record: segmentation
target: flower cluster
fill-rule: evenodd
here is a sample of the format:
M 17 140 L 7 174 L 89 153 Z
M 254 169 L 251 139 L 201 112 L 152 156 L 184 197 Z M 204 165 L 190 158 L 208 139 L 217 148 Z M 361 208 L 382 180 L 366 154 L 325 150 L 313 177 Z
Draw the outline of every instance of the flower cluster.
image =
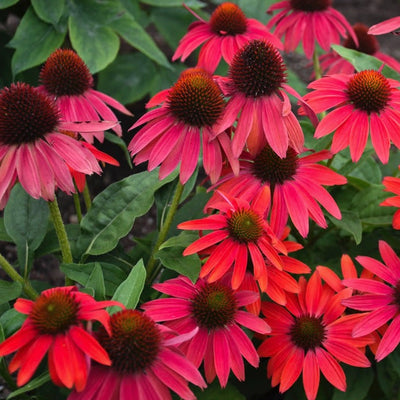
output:
M 210 385 L 224 393 L 232 378 L 240 386 L 265 358 L 266 372 L 265 386 L 282 394 L 301 383 L 307 400 L 315 400 L 319 396 L 321 372 L 332 389 L 348 390 L 344 364 L 359 368 L 375 367 L 400 346 L 400 259 L 394 246 L 380 239 L 378 247 L 383 263 L 370 255 L 354 257 L 360 266 L 341 250 L 348 245 L 349 231 L 359 245 L 363 223 L 371 231 L 385 223 L 400 230 L 400 205 L 400 178 L 374 173 L 384 163 L 386 172 L 396 163 L 393 148 L 400 149 L 400 74 L 400 62 L 380 52 L 375 35 L 395 30 L 400 26 L 399 16 L 370 28 L 360 23 L 352 26 L 333 6 L 331 0 L 286 0 L 273 3 L 266 13 L 274 14 L 266 25 L 248 16 L 235 2 L 222 2 L 206 20 L 184 5 L 195 18 L 172 56 L 172 61 L 188 62 L 170 88 L 163 89 L 148 100 L 145 111 L 129 127 L 130 143 L 123 143 L 123 130 L 114 111 L 132 119 L 131 111 L 110 96 L 95 89 L 95 78 L 76 51 L 62 48 L 55 50 L 42 65 L 38 87 L 20 81 L 0 89 L 0 209 L 5 209 L 3 237 L 11 237 L 18 246 L 18 269 L 0 255 L 0 265 L 17 284 L 14 309 L 27 317 L 17 329 L 8 329 L 0 348 L 0 357 L 15 354 L 8 363 L 9 374 L 17 373 L 16 386 L 27 385 L 39 370 L 46 369 L 54 386 L 62 387 L 70 400 L 171 400 L 176 397 L 192 400 Z M 115 183 L 86 205 L 86 216 L 81 215 L 79 192 L 88 197 L 86 175 L 101 174 L 100 161 L 117 166 L 120 162 L 95 146 L 105 143 L 107 129 L 136 165 L 146 163 L 147 171 Z M 34 256 L 55 248 L 61 255 L 61 269 L 66 275 L 65 286 L 49 287 L 37 294 L 28 277 Z M 297 50 L 308 60 L 313 59 L 314 73 L 303 97 L 291 86 L 285 54 Z M 150 210 L 153 203 L 157 209 L 158 233 L 136 241 L 135 250 L 127 251 L 117 244 L 132 230 L 135 219 Z M 43 231 L 30 225 L 30 207 L 48 202 L 58 243 L 40 247 L 44 237 L 55 236 L 45 220 Z M 56 202 L 57 189 L 74 196 L 79 222 L 77 229 L 65 229 Z M 317 258 L 337 246 L 343 278 Z M 20 188 L 30 198 L 22 216 L 8 205 L 13 202 L 12 191 Z M 373 202 L 390 208 L 383 223 L 379 215 L 369 218 L 366 212 Z M 357 62 L 330 50 L 332 44 L 339 44 L 342 36 L 344 48 L 355 50 Z M 365 54 L 373 56 L 379 67 L 360 69 Z M 11 208 L 18 223 L 10 227 Z M 24 266 L 24 277 L 16 271 Z M 335 262 L 329 253 L 324 259 Z

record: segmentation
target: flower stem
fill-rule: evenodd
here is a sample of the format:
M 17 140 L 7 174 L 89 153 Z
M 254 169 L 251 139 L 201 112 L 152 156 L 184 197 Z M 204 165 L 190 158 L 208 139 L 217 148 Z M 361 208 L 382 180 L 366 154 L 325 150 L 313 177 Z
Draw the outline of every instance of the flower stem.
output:
M 62 263 L 72 263 L 73 261 L 70 245 L 65 228 L 61 215 L 57 200 L 57 197 L 53 201 L 49 201 L 48 203 L 52 220 L 59 242 L 62 255 Z M 67 277 L 65 277 L 65 284 L 68 286 L 74 283 Z
M 315 50 L 313 54 L 313 66 L 316 80 L 320 79 L 322 76 L 321 68 L 320 64 L 317 50 Z
M 90 192 L 88 186 L 86 181 L 86 183 L 84 189 L 82 193 L 83 193 L 83 197 L 87 212 L 91 207 L 92 205 L 92 202 Z
M 82 219 L 82 212 L 80 203 L 79 194 L 77 193 L 73 193 L 73 198 L 75 209 L 77 214 L 78 222 L 80 223 Z
M 10 263 L 6 260 L 4 256 L 0 254 L 0 265 L 6 274 L 14 281 L 21 283 L 23 289 L 30 299 L 34 300 L 38 297 L 38 293 L 34 290 L 29 281 L 24 280 L 22 276 L 18 274 L 18 273 Z
M 156 260 L 155 255 L 166 238 L 174 217 L 178 208 L 184 187 L 185 186 L 178 181 L 169 209 L 163 224 L 162 225 L 156 242 L 153 248 L 146 268 L 147 274 L 147 283 L 151 283 L 152 279 L 153 272 L 156 266 Z

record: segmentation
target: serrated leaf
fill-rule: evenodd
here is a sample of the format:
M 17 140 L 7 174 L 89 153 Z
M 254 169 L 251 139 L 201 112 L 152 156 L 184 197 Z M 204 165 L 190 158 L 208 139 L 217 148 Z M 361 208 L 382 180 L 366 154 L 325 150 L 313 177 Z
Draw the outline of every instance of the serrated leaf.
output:
M 172 174 L 162 181 L 158 180 L 158 169 L 151 172 L 144 172 L 133 175 L 114 183 L 109 186 L 94 199 L 92 206 L 81 222 L 81 235 L 77 243 L 77 248 L 80 249 L 82 255 L 87 254 L 97 255 L 104 254 L 116 247 L 120 238 L 126 236 L 131 229 L 133 225 L 135 218 L 145 214 L 150 208 L 154 200 L 154 192 L 161 187 L 175 178 L 177 173 Z
M 21 20 L 13 39 L 9 42 L 9 46 L 16 50 L 12 58 L 12 71 L 14 76 L 23 71 L 43 63 L 54 50 L 61 46 L 65 38 L 66 30 L 56 30 L 54 26 L 39 19 L 31 6 L 26 12 Z
M 344 58 L 352 64 L 358 72 L 369 69 L 378 70 L 385 64 L 383 61 L 365 53 L 359 52 L 355 50 L 346 48 L 342 46 L 338 45 L 332 45 L 331 47 L 342 57 Z M 391 68 L 385 65 L 381 71 L 384 76 L 388 78 L 394 79 L 398 81 L 400 80 L 400 74 Z
M 35 11 L 39 18 L 48 23 L 54 24 L 58 23 L 63 13 L 65 4 L 65 0 L 52 0 L 50 7 L 48 0 L 31 0 L 31 3 Z
M 135 20 L 133 16 L 126 12 L 118 20 L 113 22 L 111 26 L 125 41 L 158 64 L 166 68 L 171 68 L 171 66 L 163 52 L 158 47 L 151 36 L 147 33 L 141 25 Z
M 4 211 L 4 223 L 7 232 L 17 246 L 19 254 L 19 259 L 21 266 L 25 266 L 27 260 L 39 246 L 42 242 L 47 232 L 47 224 L 49 213 L 48 204 L 42 199 L 35 199 L 28 195 L 19 183 L 12 190 L 8 201 Z
M 92 74 L 99 72 L 110 64 L 117 57 L 120 42 L 118 37 L 112 29 L 106 26 L 100 26 L 87 23 L 82 23 L 81 19 L 71 16 L 68 22 L 70 39 L 73 47 L 84 61 L 88 67 Z
M 22 287 L 21 283 L 17 282 L 10 282 L 2 280 L 0 280 L 0 304 L 3 304 L 15 299 L 20 296 L 21 292 L 22 292 Z
M 156 75 L 156 68 L 154 64 L 148 57 L 143 54 L 138 52 L 118 55 L 114 62 L 105 69 L 99 73 L 98 89 L 108 94 L 123 104 L 128 104 L 140 100 L 149 94 L 152 81 Z
M 35 389 L 50 381 L 51 380 L 50 376 L 48 372 L 44 372 L 39 376 L 30 380 L 30 382 L 18 389 L 14 391 L 8 395 L 7 400 L 14 398 L 22 394 Z
M 140 260 L 132 269 L 126 280 L 122 282 L 115 292 L 114 297 L 113 295 L 112 300 L 118 301 L 123 304 L 129 309 L 135 309 L 139 301 L 142 292 L 144 287 L 146 276 L 146 271 L 142 260 Z M 118 311 L 120 307 L 116 307 L 112 306 L 114 307 L 110 307 L 110 313 Z
M 348 232 L 353 236 L 355 241 L 357 245 L 361 242 L 362 238 L 362 226 L 361 221 L 359 215 L 355 212 L 345 210 L 341 210 L 342 217 L 341 221 L 335 218 L 328 214 L 329 219 L 333 222 L 335 226 Z
M 16 4 L 17 2 L 18 4 L 19 0 L 0 0 L 0 9 L 4 9 Z

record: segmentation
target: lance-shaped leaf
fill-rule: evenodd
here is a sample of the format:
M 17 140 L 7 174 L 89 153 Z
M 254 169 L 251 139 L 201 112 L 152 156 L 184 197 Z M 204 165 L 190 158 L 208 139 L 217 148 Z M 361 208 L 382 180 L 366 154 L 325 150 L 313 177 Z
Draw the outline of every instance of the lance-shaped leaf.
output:
M 161 182 L 158 178 L 158 169 L 151 172 L 143 172 L 128 177 L 109 186 L 94 199 L 92 206 L 81 222 L 81 235 L 77 243 L 77 250 L 82 255 L 97 255 L 104 254 L 115 248 L 121 238 L 127 235 L 132 228 L 135 218 L 144 215 L 151 207 L 153 203 L 155 191 L 175 178 L 176 173 L 172 174 Z

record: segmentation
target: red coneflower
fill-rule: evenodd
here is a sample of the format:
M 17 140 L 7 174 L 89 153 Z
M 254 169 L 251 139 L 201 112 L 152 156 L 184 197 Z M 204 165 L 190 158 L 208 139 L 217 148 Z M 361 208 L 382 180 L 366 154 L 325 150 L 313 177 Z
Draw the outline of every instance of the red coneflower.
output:
M 370 132 L 372 144 L 380 160 L 384 163 L 388 163 L 390 142 L 400 149 L 400 93 L 399 88 L 400 82 L 385 77 L 379 71 L 371 70 L 366 70 L 351 75 L 339 74 L 324 77 L 311 83 L 308 87 L 316 90 L 305 95 L 304 99 L 315 112 L 319 113 L 334 108 L 321 120 L 315 132 L 315 137 L 320 138 L 335 131 L 332 142 L 331 151 L 335 154 L 349 145 L 352 162 L 358 162 L 365 148 Z
M 104 301 L 98 302 L 89 295 L 78 291 L 75 286 L 53 288 L 43 291 L 35 301 L 19 298 L 13 307 L 21 313 L 29 315 L 21 328 L 13 335 L 0 344 L 0 355 L 2 356 L 17 352 L 9 364 L 9 369 L 11 373 L 19 369 L 17 380 L 19 386 L 26 384 L 31 378 L 44 356 L 48 352 L 48 366 L 51 378 L 55 384 L 70 388 L 75 387 L 77 391 L 82 391 L 85 387 L 89 368 L 88 356 L 101 364 L 110 365 L 111 361 L 106 351 L 91 334 L 84 329 L 84 321 L 99 321 L 108 332 L 109 328 L 109 315 L 104 308 L 113 305 L 124 306 L 114 301 Z
M 271 329 L 270 336 L 258 347 L 258 354 L 262 357 L 268 357 L 267 373 L 273 387 L 279 385 L 279 392 L 284 392 L 292 386 L 302 373 L 305 393 L 308 400 L 314 400 L 317 395 L 321 372 L 330 383 L 341 391 L 346 391 L 346 378 L 340 362 L 359 367 L 370 367 L 370 362 L 361 349 L 372 341 L 370 337 L 356 339 L 352 337 L 352 329 L 360 320 L 360 316 L 355 314 L 342 316 L 346 307 L 341 304 L 342 300 L 351 296 L 351 290 L 346 288 L 337 293 L 327 285 L 322 285 L 318 272 L 314 272 L 308 282 L 302 276 L 299 281 L 301 291 L 297 294 L 287 294 L 288 301 L 285 308 L 274 303 L 263 301 L 262 310 Z
M 189 340 L 196 332 L 179 336 L 165 327 L 155 323 L 149 316 L 137 310 L 128 309 L 113 314 L 110 319 L 110 333 L 101 328 L 97 334 L 98 340 L 107 351 L 112 362 L 111 366 L 105 366 L 96 364 L 92 366 L 86 387 L 82 392 L 75 391 L 70 394 L 67 400 L 125 400 L 129 399 L 142 400 L 172 400 L 171 391 L 176 392 L 183 400 L 195 400 L 195 396 L 188 386 L 188 381 L 202 388 L 206 385 L 197 368 L 177 349 L 182 342 Z
M 204 361 L 204 369 L 207 382 L 212 382 L 217 375 L 222 388 L 227 385 L 230 369 L 239 380 L 244 380 L 245 376 L 243 357 L 253 366 L 257 367 L 260 362 L 252 342 L 239 325 L 261 334 L 267 334 L 270 330 L 268 325 L 260 318 L 240 308 L 256 300 L 257 294 L 250 291 L 235 291 L 224 281 L 208 283 L 200 278 L 195 284 L 186 277 L 181 276 L 153 286 L 156 290 L 173 297 L 153 300 L 143 305 L 147 314 L 157 321 L 164 321 L 165 325 L 182 334 L 186 334 L 197 328 L 197 333 L 180 347 L 195 366 L 199 367 Z

